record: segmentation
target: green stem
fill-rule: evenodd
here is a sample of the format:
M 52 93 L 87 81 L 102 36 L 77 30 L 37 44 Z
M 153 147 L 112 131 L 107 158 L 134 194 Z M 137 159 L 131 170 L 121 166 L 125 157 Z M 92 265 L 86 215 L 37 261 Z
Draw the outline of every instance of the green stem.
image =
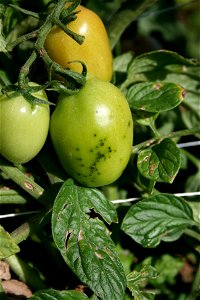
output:
M 12 189 L 0 189 L 0 204 L 25 204 L 27 202 L 26 198 L 22 196 L 16 191 Z
M 36 199 L 42 203 L 45 204 L 41 197 L 44 193 L 44 189 L 35 182 L 30 178 L 27 176 L 16 167 L 15 167 L 5 159 L 1 156 L 0 157 L 0 169 L 11 179 L 16 183 L 24 190 L 27 192 Z
M 47 288 L 45 284 L 43 279 L 41 277 L 40 273 L 35 269 L 29 265 L 24 261 L 16 255 L 12 255 L 6 259 L 12 271 L 18 276 L 20 280 L 27 283 L 30 288 L 35 290 Z
M 108 33 L 110 42 L 111 49 L 113 50 L 126 28 L 134 21 L 147 9 L 154 4 L 158 0 L 146 0 L 142 1 L 136 1 L 135 5 L 133 0 L 131 9 L 125 9 L 119 12 L 114 19 L 109 25 L 107 28 Z M 121 20 L 120 24 L 119 20 Z
M 37 35 L 37 39 L 35 43 L 35 47 L 32 53 L 29 58 L 21 69 L 19 75 L 18 83 L 20 88 L 23 92 L 24 96 L 29 100 L 34 102 L 33 96 L 30 95 L 27 79 L 28 74 L 31 66 L 36 59 L 39 54 L 46 64 L 52 67 L 53 70 L 57 73 L 67 77 L 68 78 L 74 79 L 77 83 L 81 84 L 81 85 L 85 83 L 85 77 L 83 75 L 61 67 L 60 65 L 51 60 L 44 48 L 44 44 L 47 36 L 49 32 L 54 24 L 58 24 L 63 30 L 80 44 L 83 42 L 83 36 L 78 35 L 72 32 L 68 29 L 60 22 L 59 18 L 62 13 L 67 0 L 59 0 L 52 11 L 47 17 L 43 25 L 34 33 Z M 25 35 L 21 37 L 13 43 L 18 43 L 20 38 L 22 42 L 24 39 L 33 38 L 32 33 L 29 35 Z M 25 95 L 25 90 L 27 92 Z
M 10 4 L 10 6 L 17 10 L 19 10 L 21 12 L 25 14 L 33 17 L 39 19 L 39 14 L 36 13 L 22 8 L 17 5 L 14 5 Z
M 173 138 L 185 136 L 190 135 L 194 135 L 196 133 L 200 133 L 200 128 L 194 128 L 192 129 L 187 129 L 174 132 L 170 133 L 166 135 L 153 138 L 152 138 L 134 146 L 133 146 L 132 151 L 133 155 L 135 153 L 137 153 L 142 149 L 150 146 L 167 138 Z
M 1 70 L 0 71 L 0 85 L 5 86 L 10 85 L 8 84 L 12 84 L 11 83 L 5 71 Z
M 153 193 L 154 189 L 154 188 L 156 181 L 152 180 L 150 180 L 148 188 L 148 194 L 151 195 Z
M 28 86 L 27 80 L 27 76 L 29 72 L 31 66 L 37 57 L 37 52 L 34 50 L 28 59 L 25 63 L 21 68 L 19 75 L 19 77 L 18 81 L 20 89 L 23 90 Z
M 185 234 L 195 239 L 200 242 L 200 234 L 195 231 L 191 229 L 186 229 L 184 232 Z M 194 223 L 196 224 L 193 225 L 197 225 L 199 228 L 199 224 Z
M 155 137 L 158 138 L 162 137 L 161 136 L 158 131 L 156 127 L 155 128 L 155 123 L 156 122 L 152 121 L 150 123 L 149 121 L 149 126 L 153 132 Z
M 63 24 L 62 24 L 59 20 L 55 22 L 56 25 L 60 27 L 63 31 L 76 41 L 77 43 L 81 45 L 84 41 L 84 38 L 86 37 L 79 35 L 78 35 L 69 29 Z
M 49 208 L 44 210 L 43 210 L 38 213 L 20 226 L 11 233 L 11 236 L 15 243 L 19 244 L 21 242 L 25 240 L 29 237 L 30 234 L 37 232 L 37 231 L 42 229 L 45 225 L 49 223 L 51 218 L 51 208 Z
M 6 48 L 8 51 L 12 51 L 15 46 L 27 40 L 34 38 L 36 38 L 38 34 L 38 30 L 34 30 L 36 31 L 32 31 L 31 33 L 25 34 L 21 36 L 12 42 L 7 45 Z
M 196 294 L 196 293 L 200 293 L 200 260 L 199 263 L 195 276 L 192 286 L 192 292 Z
M 195 156 L 189 152 L 184 149 L 181 149 L 181 150 L 187 157 L 197 168 L 198 169 L 200 170 L 200 160 Z

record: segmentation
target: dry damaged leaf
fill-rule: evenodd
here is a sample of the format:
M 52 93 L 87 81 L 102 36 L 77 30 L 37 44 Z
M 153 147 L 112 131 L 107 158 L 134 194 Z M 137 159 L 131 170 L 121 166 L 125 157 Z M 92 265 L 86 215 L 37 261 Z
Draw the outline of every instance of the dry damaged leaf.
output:
M 26 298 L 30 298 L 32 295 L 32 293 L 26 284 L 20 281 L 13 279 L 9 280 L 6 280 L 2 281 L 2 286 L 6 294 L 8 294 L 20 296 L 25 296 Z
M 0 279 L 5 280 L 9 280 L 11 277 L 9 266 L 7 262 L 2 260 L 0 262 Z

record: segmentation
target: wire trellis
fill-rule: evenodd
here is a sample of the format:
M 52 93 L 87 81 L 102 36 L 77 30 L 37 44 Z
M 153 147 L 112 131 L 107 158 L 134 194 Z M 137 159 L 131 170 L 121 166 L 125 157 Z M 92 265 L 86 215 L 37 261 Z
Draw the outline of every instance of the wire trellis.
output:
M 0 219 L 2 219 L 14 217 L 28 215 L 35 214 L 39 212 L 38 210 L 36 211 L 31 211 L 15 213 L 11 213 L 0 215 Z M 136 197 L 134 198 L 120 199 L 112 200 L 111 202 L 114 204 L 121 204 L 130 203 L 136 201 L 137 201 L 142 198 Z M 180 143 L 176 145 L 180 148 L 184 148 L 191 147 L 200 146 L 200 141 L 191 141 L 193 142 Z M 177 193 L 173 194 L 174 196 L 183 197 L 191 197 L 200 196 L 200 191 L 196 191 L 198 192 L 193 192 Z

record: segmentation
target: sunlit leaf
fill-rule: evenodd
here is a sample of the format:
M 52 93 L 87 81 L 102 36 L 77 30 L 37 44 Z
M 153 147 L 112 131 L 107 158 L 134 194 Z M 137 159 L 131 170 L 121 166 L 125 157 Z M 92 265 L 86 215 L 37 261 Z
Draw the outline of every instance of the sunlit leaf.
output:
M 145 247 L 155 247 L 162 241 L 166 241 L 168 242 L 177 240 L 183 233 L 185 229 L 193 224 L 193 216 L 192 211 L 189 205 L 182 198 L 169 194 L 159 194 L 142 200 L 135 204 L 131 207 L 123 220 L 121 229 L 134 240 L 138 243 Z
M 153 146 L 153 147 L 143 150 L 139 153 L 137 162 L 138 168 L 141 174 L 148 179 L 160 182 L 172 183 L 178 172 L 180 167 L 181 161 L 181 154 L 180 150 L 176 145 L 171 139 L 164 139 L 161 143 Z
M 149 291 L 144 291 L 145 286 L 148 284 L 149 280 L 156 278 L 158 275 L 158 273 L 155 268 L 154 268 L 150 265 L 146 265 L 139 271 L 135 271 L 137 270 L 132 271 L 131 273 L 127 275 L 127 286 L 128 288 L 131 292 L 134 297 L 135 300 L 139 300 L 154 299 L 155 294 L 152 291 L 152 293 Z
M 144 83 L 138 83 L 131 86 L 128 91 L 127 96 L 128 101 L 131 109 L 144 111 L 154 113 L 170 110 L 177 106 L 183 101 L 184 97 L 184 89 L 180 85 L 172 83 L 156 82 L 146 82 Z
M 128 66 L 130 63 L 133 57 L 133 53 L 131 52 L 126 52 L 114 58 L 113 64 L 113 68 L 115 72 L 125 72 L 123 73 L 127 72 Z
M 8 257 L 20 251 L 20 250 L 19 246 L 15 243 L 8 232 L 4 230 L 4 229 L 0 224 L 0 259 L 3 259 Z
M 153 5 L 153 2 L 156 2 L 156 0 L 143 0 L 139 1 L 134 1 L 130 2 L 129 7 L 128 9 L 120 10 L 112 19 L 107 28 L 108 33 L 111 47 L 112 50 L 115 47 L 121 36 L 126 29 L 132 22 L 138 18 L 138 16 L 142 14 L 142 12 L 149 8 L 149 7 Z
M 35 300 L 85 300 L 89 299 L 86 295 L 81 292 L 75 291 L 60 291 L 52 289 L 48 289 L 46 290 L 42 290 L 38 291 L 30 298 L 28 299 Z
M 177 76 L 177 80 L 183 73 L 187 78 L 192 80 L 191 75 L 187 73 L 188 67 L 193 67 L 195 68 L 199 66 L 194 61 L 187 59 L 176 53 L 171 51 L 165 50 L 155 50 L 157 51 L 148 52 L 140 55 L 135 58 L 129 67 L 127 80 L 131 83 L 133 82 L 156 81 L 163 81 L 172 82 L 180 84 L 181 81 L 178 82 L 171 79 L 171 81 L 168 76 Z M 179 68 L 179 72 L 177 74 L 177 68 Z M 174 73 L 175 69 L 176 72 Z
M 87 284 L 96 295 L 103 299 L 123 299 L 126 285 L 126 279 L 114 244 L 110 237 L 110 233 L 103 223 L 94 213 L 100 214 L 105 221 L 109 223 L 117 221 L 116 211 L 112 203 L 107 200 L 99 190 L 88 188 L 80 187 L 74 184 L 72 180 L 68 180 L 63 185 L 56 198 L 53 209 L 52 222 L 53 238 L 65 261 L 68 265 L 83 283 Z

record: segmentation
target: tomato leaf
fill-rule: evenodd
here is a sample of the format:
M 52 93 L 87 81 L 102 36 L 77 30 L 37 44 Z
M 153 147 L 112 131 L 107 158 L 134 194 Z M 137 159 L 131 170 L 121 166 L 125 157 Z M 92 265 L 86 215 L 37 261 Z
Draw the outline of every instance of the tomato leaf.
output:
M 52 218 L 52 222 L 53 238 L 65 261 L 82 282 L 88 285 L 95 294 L 103 299 L 122 299 L 126 285 L 125 277 L 122 266 L 119 260 L 115 246 L 110 237 L 110 233 L 101 220 L 97 216 L 92 217 L 92 210 L 101 215 L 104 220 L 108 223 L 117 221 L 116 211 L 112 203 L 108 201 L 100 191 L 95 189 L 80 187 L 74 184 L 72 180 L 67 180 L 61 188 L 56 198 L 53 209 Z
M 114 49 L 121 36 L 125 30 L 133 21 L 137 19 L 139 15 L 141 15 L 143 11 L 144 11 L 156 1 L 157 0 L 148 1 L 150 0 L 143 0 L 141 1 L 134 1 L 130 2 L 129 7 L 131 9 L 127 9 L 121 10 L 114 15 L 107 28 L 111 49 Z
M 180 85 L 172 83 L 156 82 L 146 82 L 144 83 L 138 83 L 131 86 L 128 91 L 127 96 L 128 101 L 131 109 L 144 111 L 156 113 L 173 109 L 177 106 L 183 101 L 184 97 L 184 89 Z
M 199 121 L 200 117 L 198 113 L 199 102 L 200 89 L 199 82 L 199 69 L 200 67 L 199 62 L 191 59 L 187 59 L 176 53 L 171 51 L 165 50 L 155 50 L 157 51 L 148 52 L 135 57 L 129 65 L 129 67 L 126 80 L 123 84 L 124 87 L 130 86 L 135 83 L 144 82 L 172 82 L 179 85 L 180 84 L 186 91 L 186 95 L 183 104 L 185 108 L 182 112 L 181 116 L 184 116 L 186 111 L 186 116 L 183 120 L 188 128 L 194 127 Z
M 159 275 L 155 280 L 156 284 L 161 285 L 165 283 L 172 285 L 176 283 L 176 277 L 179 273 L 180 271 L 183 267 L 185 262 L 183 257 L 175 256 L 175 257 L 168 254 L 163 254 L 162 256 L 158 257 L 154 260 L 153 257 L 150 258 L 159 274 Z
M 136 57 L 130 65 L 128 72 L 127 80 L 130 84 L 135 82 L 154 81 L 163 81 L 165 80 L 169 82 L 182 83 L 182 81 L 177 82 L 173 80 L 169 76 L 173 75 L 173 78 L 176 74 L 178 79 L 182 73 L 188 76 L 188 80 L 190 78 L 191 74 L 187 72 L 189 67 L 196 67 L 197 63 L 192 60 L 187 59 L 176 53 L 171 51 L 165 50 L 156 51 L 148 52 L 140 55 Z
M 6 45 L 6 41 L 3 35 L 3 28 L 2 19 L 0 19 L 0 52 L 7 52 Z
M 176 145 L 171 139 L 168 138 L 163 140 L 160 144 L 157 144 L 147 149 L 143 150 L 139 153 L 137 162 L 138 168 L 141 174 L 148 179 L 160 182 L 172 183 L 178 172 L 180 167 L 181 161 L 181 154 L 180 150 Z
M 131 52 L 126 52 L 114 58 L 113 64 L 113 68 L 114 72 L 126 73 L 128 68 L 128 66 L 133 58 L 133 53 Z
M 49 290 L 41 290 L 36 292 L 30 299 L 33 300 L 50 300 L 48 299 L 55 300 L 66 300 L 64 299 L 71 300 L 85 300 L 89 299 L 86 295 L 80 292 L 74 290 L 72 291 L 60 291 L 52 289 L 47 289 Z
M 158 113 L 154 113 L 140 110 L 134 110 L 133 113 L 133 117 L 134 121 L 141 125 L 148 126 L 149 126 L 155 121 L 158 116 Z
M 138 243 L 145 247 L 149 247 L 154 248 L 162 241 L 168 242 L 177 240 L 184 232 L 186 228 L 194 223 L 192 211 L 190 207 L 182 198 L 169 194 L 159 194 L 142 200 L 137 203 L 130 208 L 122 222 L 122 230 L 134 240 Z
M 158 273 L 155 268 L 150 265 L 146 265 L 139 271 L 134 270 L 134 271 L 127 275 L 127 286 L 128 288 L 131 292 L 134 297 L 135 300 L 141 300 L 150 299 L 154 299 L 154 294 L 148 291 L 144 291 L 144 287 L 148 284 L 149 280 L 156 278 L 158 275 Z
M 8 257 L 20 251 L 20 249 L 16 243 L 13 240 L 8 232 L 4 230 L 4 229 L 1 225 L 0 227 L 0 259 L 3 259 Z
M 185 185 L 185 190 L 186 192 L 190 192 L 191 191 L 196 192 L 200 191 L 200 168 L 196 173 L 187 178 Z

